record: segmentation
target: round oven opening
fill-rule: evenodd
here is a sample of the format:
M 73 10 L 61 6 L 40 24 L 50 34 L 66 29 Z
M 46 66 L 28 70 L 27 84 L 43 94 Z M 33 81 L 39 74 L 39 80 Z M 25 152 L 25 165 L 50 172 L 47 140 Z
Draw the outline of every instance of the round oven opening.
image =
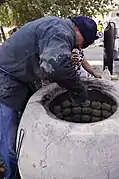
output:
M 71 122 L 80 123 L 88 123 L 101 121 L 108 118 L 116 111 L 117 107 L 116 101 L 115 101 L 113 97 L 112 97 L 107 93 L 99 91 L 101 90 L 93 89 L 93 88 L 88 90 L 88 100 L 87 100 L 80 104 L 77 104 L 73 102 L 72 101 L 68 93 L 69 92 L 64 92 L 57 96 L 51 100 L 48 106 L 50 112 L 54 114 L 59 119 Z

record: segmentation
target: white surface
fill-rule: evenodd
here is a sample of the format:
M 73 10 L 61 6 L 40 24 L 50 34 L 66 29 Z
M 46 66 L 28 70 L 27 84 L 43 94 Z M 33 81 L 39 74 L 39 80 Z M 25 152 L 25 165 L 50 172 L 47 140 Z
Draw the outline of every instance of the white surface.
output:
M 54 118 L 49 116 L 44 108 L 40 103 L 41 98 L 46 94 L 51 92 L 56 86 L 56 84 L 50 84 L 49 87 L 45 87 L 44 89 L 40 90 L 35 94 L 31 98 L 26 108 L 21 121 L 19 129 L 23 128 L 25 131 L 25 135 L 21 151 L 19 163 L 20 171 L 22 175 L 23 179 L 97 179 L 119 179 L 119 110 L 112 116 L 107 120 L 91 124 L 80 124 L 72 123 L 54 119 Z M 107 91 L 114 96 L 117 102 L 119 106 L 119 87 L 118 83 L 110 82 L 106 82 L 107 87 Z

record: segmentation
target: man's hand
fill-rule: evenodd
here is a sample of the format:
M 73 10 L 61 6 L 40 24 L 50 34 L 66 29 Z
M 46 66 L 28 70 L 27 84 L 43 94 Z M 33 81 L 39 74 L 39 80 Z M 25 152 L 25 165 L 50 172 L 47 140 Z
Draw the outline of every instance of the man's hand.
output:
M 73 68 L 71 63 L 71 59 L 68 59 L 68 57 L 64 55 L 60 57 L 62 57 L 62 62 L 60 59 L 60 63 L 57 62 L 52 59 L 49 60 L 49 62 L 52 66 L 54 70 L 51 75 L 52 82 L 54 82 L 58 83 L 61 87 L 66 88 L 69 92 L 71 94 L 72 98 L 73 99 L 79 103 L 84 100 L 87 99 L 87 88 L 79 78 L 79 75 L 77 75 L 75 69 Z
M 93 73 L 93 76 L 96 78 L 102 78 L 102 75 L 100 74 Z
M 81 93 L 77 93 L 73 92 L 75 93 L 69 92 L 69 96 L 73 104 L 80 104 L 86 100 L 88 99 L 88 95 L 87 88 L 85 88 L 85 91 Z
M 83 60 L 82 63 L 83 68 L 90 74 L 96 78 L 101 78 L 103 77 L 99 74 L 95 73 L 93 69 L 89 63 L 85 60 Z

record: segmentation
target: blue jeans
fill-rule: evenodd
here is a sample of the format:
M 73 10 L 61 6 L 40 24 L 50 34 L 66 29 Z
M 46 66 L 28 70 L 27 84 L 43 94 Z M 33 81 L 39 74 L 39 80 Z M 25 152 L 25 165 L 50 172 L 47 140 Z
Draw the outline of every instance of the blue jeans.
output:
M 5 178 L 6 179 L 13 179 L 16 169 L 17 165 L 16 152 L 16 136 L 19 123 L 18 119 L 18 115 L 17 111 L 16 111 L 5 105 L 1 103 L 0 104 L 0 154 L 6 167 Z

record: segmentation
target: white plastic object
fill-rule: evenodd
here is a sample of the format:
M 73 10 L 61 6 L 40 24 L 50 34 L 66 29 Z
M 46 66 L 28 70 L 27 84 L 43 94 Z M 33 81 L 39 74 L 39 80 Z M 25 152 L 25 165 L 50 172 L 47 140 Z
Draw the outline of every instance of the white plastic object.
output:
M 111 75 L 110 71 L 109 71 L 107 66 L 106 65 L 104 72 L 103 70 L 102 78 L 106 80 L 111 80 Z

